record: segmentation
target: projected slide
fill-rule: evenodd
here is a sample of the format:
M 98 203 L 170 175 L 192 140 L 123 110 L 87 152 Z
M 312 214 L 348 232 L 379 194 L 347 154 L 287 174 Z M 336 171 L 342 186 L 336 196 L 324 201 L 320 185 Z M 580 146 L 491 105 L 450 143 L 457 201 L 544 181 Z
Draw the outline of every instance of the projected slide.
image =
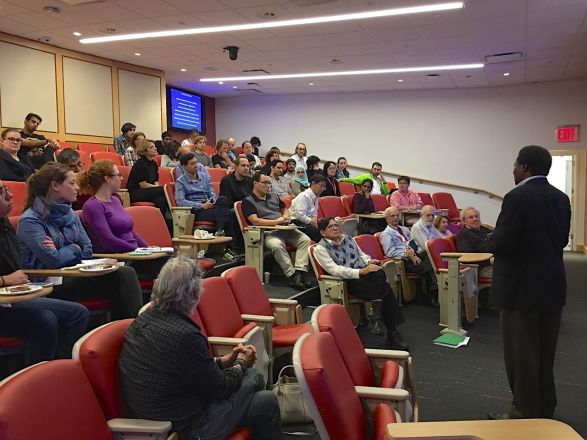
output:
M 195 128 L 202 132 L 202 100 L 200 96 L 188 93 L 178 89 L 170 88 L 169 90 L 170 102 L 168 103 L 169 107 L 171 123 L 172 128 L 188 130 Z

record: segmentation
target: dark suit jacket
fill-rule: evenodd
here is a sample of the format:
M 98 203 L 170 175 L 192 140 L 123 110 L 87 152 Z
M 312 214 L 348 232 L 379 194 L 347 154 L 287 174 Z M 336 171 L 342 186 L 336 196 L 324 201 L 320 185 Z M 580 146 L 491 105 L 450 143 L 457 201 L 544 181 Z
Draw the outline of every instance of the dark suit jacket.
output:
M 537 178 L 513 189 L 505 196 L 495 230 L 488 238 L 490 249 L 495 255 L 493 278 L 490 296 L 492 303 L 501 309 L 512 309 L 527 310 L 565 305 L 566 295 L 566 282 L 562 254 L 568 240 L 570 225 L 570 202 L 566 195 L 548 183 L 546 178 Z

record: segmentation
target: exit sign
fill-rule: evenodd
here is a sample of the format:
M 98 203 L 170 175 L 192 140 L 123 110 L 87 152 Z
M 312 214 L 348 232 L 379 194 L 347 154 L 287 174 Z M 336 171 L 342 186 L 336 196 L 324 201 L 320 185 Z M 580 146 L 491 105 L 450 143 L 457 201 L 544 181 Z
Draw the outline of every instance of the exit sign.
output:
M 579 131 L 580 125 L 566 125 L 564 126 L 559 126 L 555 128 L 556 138 L 557 142 L 561 143 L 562 142 L 579 142 Z

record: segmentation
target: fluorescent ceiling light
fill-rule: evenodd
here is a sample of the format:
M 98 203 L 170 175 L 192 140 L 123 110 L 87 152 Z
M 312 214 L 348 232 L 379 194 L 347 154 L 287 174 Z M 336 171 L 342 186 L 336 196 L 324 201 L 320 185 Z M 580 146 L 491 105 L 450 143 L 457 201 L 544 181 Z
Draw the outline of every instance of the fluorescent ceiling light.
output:
M 235 25 L 230 25 L 210 27 L 181 29 L 161 31 L 127 34 L 112 36 L 85 38 L 78 41 L 84 44 L 89 44 L 140 39 L 203 34 L 225 32 L 230 32 L 244 30 L 254 30 L 303 25 L 325 23 L 386 17 L 401 15 L 450 10 L 464 8 L 464 2 L 450 2 L 444 3 L 373 11 L 307 18 Z
M 473 64 L 447 65 L 416 67 L 391 68 L 385 69 L 359 70 L 327 72 L 301 73 L 297 74 L 264 75 L 250 76 L 227 77 L 205 78 L 200 79 L 201 82 L 234 81 L 257 80 L 286 79 L 308 78 L 321 77 L 346 76 L 380 74 L 398 73 L 413 72 L 438 71 L 452 70 L 473 69 L 483 68 L 485 64 L 479 63 Z

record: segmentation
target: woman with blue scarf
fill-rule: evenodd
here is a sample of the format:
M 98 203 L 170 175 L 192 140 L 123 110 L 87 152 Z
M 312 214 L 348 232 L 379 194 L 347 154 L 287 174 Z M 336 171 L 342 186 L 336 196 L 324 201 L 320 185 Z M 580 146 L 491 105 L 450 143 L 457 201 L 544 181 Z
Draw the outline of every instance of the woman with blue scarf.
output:
M 92 245 L 79 219 L 70 206 L 76 200 L 78 189 L 74 173 L 62 164 L 52 162 L 45 165 L 28 179 L 28 193 L 24 211 L 19 220 L 17 231 L 20 249 L 21 267 L 31 269 L 55 269 L 74 265 L 80 263 L 82 259 L 92 258 Z M 121 267 L 116 271 L 106 275 L 86 278 L 64 277 L 62 284 L 54 287 L 52 297 L 74 301 L 91 298 L 108 298 L 113 306 L 113 318 L 118 319 L 136 316 L 142 304 L 142 294 L 135 271 L 130 267 Z
M 307 189 L 310 185 L 306 173 L 306 169 L 302 166 L 297 166 L 295 169 L 295 173 L 293 178 L 290 184 L 291 189 L 295 196 Z

